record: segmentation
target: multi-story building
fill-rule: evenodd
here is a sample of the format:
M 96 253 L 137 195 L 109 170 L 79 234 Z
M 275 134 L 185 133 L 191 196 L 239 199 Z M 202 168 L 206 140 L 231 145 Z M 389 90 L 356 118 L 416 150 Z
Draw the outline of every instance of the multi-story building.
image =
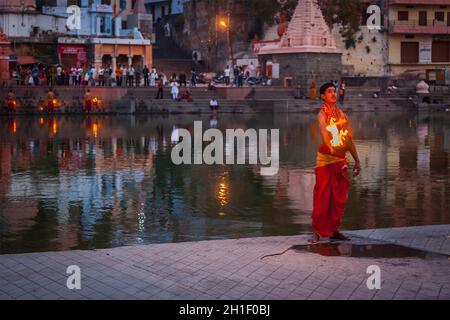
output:
M 151 13 L 153 17 L 153 21 L 156 22 L 160 19 L 168 15 L 179 14 L 183 13 L 183 8 L 185 0 L 145 0 L 145 4 L 147 11 Z
M 33 63 L 37 61 L 47 64 L 59 63 L 68 66 L 111 66 L 114 70 L 117 65 L 128 65 L 132 64 L 139 68 L 152 64 L 152 48 L 150 39 L 152 31 L 151 16 L 146 13 L 143 0 L 136 0 L 129 4 L 131 9 L 128 11 L 126 29 L 123 28 L 120 12 L 126 9 L 128 2 L 120 3 L 118 7 L 110 0 L 26 0 L 20 5 L 12 5 L 6 0 L 0 0 L 0 26 L 11 41 L 11 61 L 15 64 L 22 64 Z M 81 13 L 81 29 L 71 29 L 67 27 L 68 16 L 67 8 L 72 5 L 80 6 Z
M 389 5 L 389 53 L 388 62 L 392 75 L 412 74 L 414 75 L 421 74 L 426 74 L 428 80 L 443 80 L 444 72 L 445 68 L 450 68 L 450 0 L 390 0 Z

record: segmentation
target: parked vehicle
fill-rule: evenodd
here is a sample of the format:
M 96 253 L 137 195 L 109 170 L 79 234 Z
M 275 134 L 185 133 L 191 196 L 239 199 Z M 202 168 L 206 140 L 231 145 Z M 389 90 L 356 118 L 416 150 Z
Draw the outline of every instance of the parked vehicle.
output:
M 197 75 L 196 80 L 197 84 L 205 84 L 209 83 L 209 82 L 206 75 L 203 73 L 199 73 L 201 74 Z
M 216 84 L 223 84 L 227 81 L 226 80 L 224 75 L 220 75 L 220 76 L 213 77 L 213 82 Z
M 267 85 L 267 79 L 264 75 L 263 77 L 250 77 L 246 79 L 246 83 L 249 85 L 263 85 L 263 86 Z

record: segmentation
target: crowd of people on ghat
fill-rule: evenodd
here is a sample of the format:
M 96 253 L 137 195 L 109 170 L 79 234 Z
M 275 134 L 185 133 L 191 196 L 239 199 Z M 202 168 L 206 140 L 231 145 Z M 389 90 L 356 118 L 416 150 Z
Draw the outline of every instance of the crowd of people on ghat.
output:
M 169 79 L 163 74 L 159 74 L 155 67 L 149 68 L 145 65 L 141 70 L 133 66 L 119 65 L 114 71 L 110 66 L 93 68 L 95 67 L 87 68 L 78 67 L 65 68 L 60 65 L 53 67 L 48 67 L 38 64 L 30 66 L 19 66 L 18 72 L 13 72 L 12 77 L 14 81 L 17 81 L 17 85 L 34 86 L 44 86 L 49 87 L 45 102 L 39 106 L 39 111 L 49 112 L 53 112 L 57 111 L 57 105 L 59 101 L 56 98 L 53 88 L 60 86 L 89 87 L 154 87 L 158 89 L 155 99 L 164 99 L 165 86 L 169 86 L 171 99 L 179 102 L 184 100 L 188 102 L 193 102 L 194 98 L 189 88 L 196 86 L 199 81 L 198 73 L 193 68 L 188 76 L 185 72 L 175 73 Z M 98 99 L 92 96 L 91 90 L 87 89 L 84 99 L 84 111 L 88 113 L 96 109 Z M 16 111 L 17 101 L 12 89 L 8 93 L 6 101 L 6 108 L 8 112 L 12 112 Z M 218 105 L 213 109 L 218 110 Z M 212 89 L 209 85 L 207 89 Z
M 144 66 L 140 68 L 133 65 L 119 64 L 114 70 L 111 65 L 93 66 L 77 66 L 67 67 L 59 64 L 55 66 L 46 66 L 36 63 L 37 64 L 18 66 L 12 73 L 12 78 L 18 85 L 33 86 L 47 86 L 51 88 L 57 86 L 110 87 L 152 87 L 157 88 L 155 99 L 164 99 L 165 88 L 169 86 L 169 97 L 174 101 L 184 101 L 191 102 L 195 100 L 189 88 L 196 87 L 199 82 L 207 85 L 207 91 L 215 91 L 219 83 L 228 86 L 242 87 L 245 81 L 251 83 L 249 79 L 258 84 L 271 85 L 270 79 L 261 80 L 261 70 L 251 63 L 245 68 L 235 65 L 231 67 L 227 65 L 224 70 L 223 75 L 211 78 L 207 81 L 192 68 L 188 75 L 184 72 L 174 73 L 169 78 L 163 73 L 158 73 L 155 67 Z M 331 81 L 335 87 L 341 104 L 344 103 L 346 87 L 345 81 Z M 92 102 L 91 91 L 87 90 L 85 101 L 85 110 L 89 112 L 94 109 L 96 105 Z M 310 94 L 307 98 L 315 100 L 319 97 L 316 83 L 312 80 L 310 88 Z M 16 100 L 8 96 L 7 108 L 10 113 L 16 108 Z M 217 111 L 219 107 L 217 99 L 212 99 L 209 106 L 212 111 Z M 48 99 L 47 110 L 55 110 L 54 102 L 56 98 Z M 297 98 L 301 98 L 299 85 L 293 94 Z M 54 92 L 49 89 L 49 96 Z

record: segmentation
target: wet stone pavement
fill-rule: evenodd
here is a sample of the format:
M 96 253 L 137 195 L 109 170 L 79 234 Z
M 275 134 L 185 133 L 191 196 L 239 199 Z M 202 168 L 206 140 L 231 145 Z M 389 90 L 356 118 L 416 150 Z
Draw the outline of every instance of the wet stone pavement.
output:
M 316 246 L 307 246 L 307 236 L 253 238 L 125 247 L 104 250 L 37 253 L 0 256 L 0 299 L 157 299 L 208 300 L 223 299 L 227 300 L 332 299 L 437 299 L 450 300 L 450 225 L 369 230 L 347 232 L 354 238 L 350 243 L 332 243 L 325 241 Z M 66 270 L 69 265 L 78 265 L 81 271 L 81 290 L 69 290 L 66 285 L 67 277 Z M 367 267 L 378 265 L 381 271 L 381 290 L 369 290 L 366 283 L 368 278 Z

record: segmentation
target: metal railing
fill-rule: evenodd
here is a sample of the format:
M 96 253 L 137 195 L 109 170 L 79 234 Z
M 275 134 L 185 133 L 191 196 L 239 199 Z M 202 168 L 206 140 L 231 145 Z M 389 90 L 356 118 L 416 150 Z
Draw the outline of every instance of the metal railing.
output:
M 448 26 L 446 21 L 441 21 L 434 19 L 430 19 L 425 21 L 423 20 L 408 20 L 404 21 L 400 20 L 390 20 L 390 32 L 399 32 L 403 33 L 407 32 L 414 33 L 418 33 L 422 32 L 427 33 L 450 34 L 450 26 Z

